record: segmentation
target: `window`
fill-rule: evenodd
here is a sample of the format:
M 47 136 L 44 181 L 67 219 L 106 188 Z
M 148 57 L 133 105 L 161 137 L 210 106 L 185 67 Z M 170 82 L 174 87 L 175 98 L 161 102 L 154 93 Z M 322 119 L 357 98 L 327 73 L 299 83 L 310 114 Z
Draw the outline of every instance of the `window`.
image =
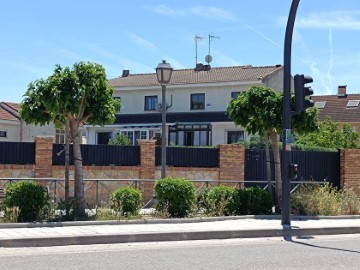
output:
M 112 132 L 98 132 L 97 135 L 97 144 L 109 144 L 110 138 L 111 140 Z
M 227 144 L 231 144 L 241 142 L 245 141 L 244 140 L 244 131 L 228 131 L 227 134 Z
M 55 138 L 55 143 L 60 144 L 64 144 L 65 142 L 65 131 L 62 129 L 56 129 Z
M 320 102 L 315 102 L 315 106 L 319 109 L 324 109 L 326 104 L 326 101 L 318 101 Z
M 240 93 L 241 92 L 236 91 L 238 92 L 231 92 L 231 97 L 232 99 L 236 99 Z
M 360 102 L 360 100 L 349 100 L 346 107 L 349 108 L 357 108 Z
M 191 94 L 191 100 L 190 109 L 195 110 L 201 110 L 205 109 L 205 94 Z
M 158 97 L 156 96 L 145 96 L 145 103 L 144 110 L 157 110 L 158 102 Z
M 141 140 L 148 139 L 149 137 L 149 131 L 145 130 L 123 130 L 119 132 L 121 133 L 119 134 L 124 134 L 131 142 L 132 145 L 138 145 L 138 141 L 136 140 L 143 139 Z
M 169 145 L 190 146 L 206 146 L 210 145 L 211 125 L 207 124 L 201 124 L 196 125 L 180 125 L 169 127 Z
M 120 106 L 119 113 L 121 110 L 121 97 L 112 97 L 115 99 L 119 101 L 120 102 Z
M 3 130 L 0 130 L 0 137 L 6 138 L 7 136 L 7 131 Z

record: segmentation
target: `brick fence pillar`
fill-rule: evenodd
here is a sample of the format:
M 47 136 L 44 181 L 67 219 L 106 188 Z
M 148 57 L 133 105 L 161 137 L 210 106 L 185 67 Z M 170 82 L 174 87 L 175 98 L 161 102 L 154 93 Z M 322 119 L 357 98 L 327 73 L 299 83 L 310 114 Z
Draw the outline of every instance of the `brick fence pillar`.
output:
M 340 152 L 340 187 L 343 188 L 352 188 L 360 197 L 360 168 L 359 164 L 360 156 L 360 150 L 358 149 L 341 149 Z
M 53 137 L 51 136 L 37 136 L 35 139 L 35 178 L 47 178 L 47 177 L 51 178 L 52 176 L 52 159 L 53 141 Z
M 244 181 L 245 156 L 245 148 L 243 145 L 225 144 L 221 144 L 219 147 L 219 180 L 229 180 Z M 243 183 L 239 186 L 243 188 Z
M 156 140 L 139 140 L 140 148 L 140 172 L 139 174 L 140 180 L 155 180 L 155 144 Z M 153 198 L 153 192 L 154 182 L 147 182 L 142 182 L 141 187 L 143 194 L 143 199 L 146 203 Z

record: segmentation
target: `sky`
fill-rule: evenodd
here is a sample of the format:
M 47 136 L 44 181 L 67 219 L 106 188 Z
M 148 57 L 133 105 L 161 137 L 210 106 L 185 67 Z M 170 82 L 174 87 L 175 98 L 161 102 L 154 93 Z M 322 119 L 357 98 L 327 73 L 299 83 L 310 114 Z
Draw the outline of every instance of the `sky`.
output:
M 0 101 L 21 102 L 30 82 L 51 76 L 56 64 L 66 67 L 80 61 L 96 62 L 104 66 L 108 80 L 121 75 L 123 69 L 128 69 L 134 74 L 155 72 L 155 67 L 163 60 L 167 60 L 175 69 L 194 68 L 197 54 L 198 62 L 205 63 L 205 56 L 210 53 L 212 57 L 211 67 L 243 65 L 264 66 L 284 63 L 283 55 L 286 24 L 292 0 L 226 0 L 220 1 L 206 0 L 138 0 L 134 1 L 114 0 L 0 0 Z M 292 41 L 292 58 L 291 75 L 304 74 L 313 77 L 312 87 L 315 95 L 337 94 L 337 86 L 347 85 L 347 93 L 360 93 L 360 0 L 301 0 L 298 7 Z

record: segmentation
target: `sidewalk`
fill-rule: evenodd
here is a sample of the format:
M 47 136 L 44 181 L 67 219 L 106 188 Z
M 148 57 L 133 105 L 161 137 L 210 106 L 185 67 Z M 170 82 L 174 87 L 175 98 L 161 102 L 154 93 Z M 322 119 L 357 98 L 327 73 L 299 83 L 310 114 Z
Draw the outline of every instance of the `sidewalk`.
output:
M 135 242 L 166 241 L 199 240 L 239 238 L 273 237 L 280 236 L 285 238 L 318 235 L 349 234 L 360 234 L 360 216 L 322 217 L 292 217 L 291 226 L 281 226 L 281 216 L 242 216 L 238 217 L 201 218 L 187 219 L 145 219 L 136 221 L 72 222 L 48 223 L 0 224 L 0 247 L 29 247 L 71 245 L 101 244 Z

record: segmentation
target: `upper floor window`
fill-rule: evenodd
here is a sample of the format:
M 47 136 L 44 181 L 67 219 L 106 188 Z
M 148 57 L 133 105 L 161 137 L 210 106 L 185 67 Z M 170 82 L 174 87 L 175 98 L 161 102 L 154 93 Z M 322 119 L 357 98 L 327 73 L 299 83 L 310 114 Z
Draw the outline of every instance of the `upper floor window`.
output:
M 115 99 L 119 101 L 120 102 L 120 106 L 121 104 L 121 97 L 112 97 Z M 119 113 L 121 111 L 121 107 L 120 108 Z
M 3 130 L 0 130 L 0 137 L 6 138 L 7 136 L 7 131 Z
M 144 110 L 157 110 L 158 102 L 158 97 L 156 96 L 145 96 L 145 103 Z
M 237 92 L 231 92 L 231 97 L 232 99 L 236 99 L 240 93 L 241 92 L 235 91 Z
M 195 110 L 201 110 L 205 109 L 205 94 L 201 93 L 203 94 L 191 94 L 191 100 L 190 109 Z

